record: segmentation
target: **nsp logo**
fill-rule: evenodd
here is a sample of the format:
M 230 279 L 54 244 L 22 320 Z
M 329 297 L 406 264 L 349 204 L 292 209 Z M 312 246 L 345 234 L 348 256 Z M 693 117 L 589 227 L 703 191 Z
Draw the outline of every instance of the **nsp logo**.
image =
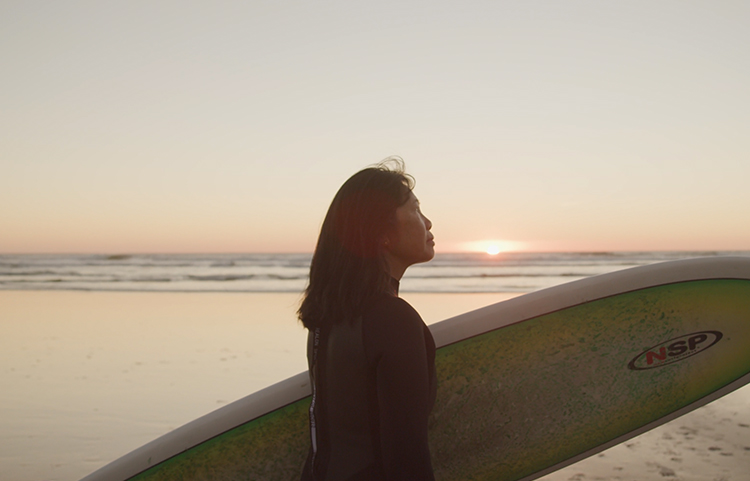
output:
M 706 350 L 717 343 L 724 336 L 720 331 L 702 331 L 677 337 L 652 347 L 643 352 L 630 361 L 628 368 L 632 370 L 645 370 L 660 367 L 680 361 Z

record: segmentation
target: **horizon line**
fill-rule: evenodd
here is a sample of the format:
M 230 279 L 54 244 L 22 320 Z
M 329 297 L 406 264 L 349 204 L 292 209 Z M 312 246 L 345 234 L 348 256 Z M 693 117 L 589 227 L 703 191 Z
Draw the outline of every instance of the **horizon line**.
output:
M 114 256 L 161 255 L 312 255 L 314 251 L 188 251 L 184 252 L 174 251 L 147 251 L 139 252 L 117 251 L 70 251 L 54 252 L 46 251 L 44 252 L 0 252 L 0 256 L 9 255 L 91 255 Z M 567 253 L 588 254 L 633 253 L 701 253 L 750 252 L 750 249 L 661 249 L 645 250 L 641 249 L 631 250 L 614 250 L 610 249 L 594 250 L 587 249 L 579 250 L 514 250 L 502 251 L 496 254 L 490 254 L 481 250 L 445 251 L 436 252 L 435 255 L 474 254 L 493 256 L 501 256 L 505 254 L 563 254 Z

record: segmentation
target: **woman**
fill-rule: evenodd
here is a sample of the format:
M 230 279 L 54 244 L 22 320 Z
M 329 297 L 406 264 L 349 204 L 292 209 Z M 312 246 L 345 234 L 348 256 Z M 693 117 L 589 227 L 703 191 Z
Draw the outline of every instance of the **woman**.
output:
M 405 174 L 399 158 L 392 169 L 387 162 L 360 171 L 343 184 L 333 200 L 323 223 L 310 270 L 310 279 L 298 315 L 308 331 L 308 361 L 313 392 L 310 413 L 311 447 L 302 480 L 433 480 L 427 436 L 428 417 L 435 399 L 434 340 L 418 313 L 398 296 L 399 281 L 409 265 L 429 261 L 435 255 L 431 221 L 421 213 L 418 200 L 412 192 L 413 178 Z

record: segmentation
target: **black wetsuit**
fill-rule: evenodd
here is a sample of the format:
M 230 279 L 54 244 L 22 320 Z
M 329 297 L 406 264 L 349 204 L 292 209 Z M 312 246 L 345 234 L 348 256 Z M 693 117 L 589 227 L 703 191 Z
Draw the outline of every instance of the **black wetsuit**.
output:
M 310 331 L 309 335 L 308 356 L 313 393 L 310 416 L 311 439 L 312 445 L 301 480 L 332 481 L 355 480 L 406 480 L 417 481 L 434 479 L 427 439 L 428 417 L 434 403 L 436 388 L 434 363 L 435 345 L 431 333 L 417 312 L 405 301 L 393 295 L 384 294 L 370 303 L 362 316 L 353 322 Z

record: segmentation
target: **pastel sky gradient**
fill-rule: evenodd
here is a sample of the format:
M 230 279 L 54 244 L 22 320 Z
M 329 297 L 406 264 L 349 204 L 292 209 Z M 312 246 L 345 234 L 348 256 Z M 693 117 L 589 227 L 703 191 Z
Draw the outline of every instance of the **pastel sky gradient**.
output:
M 357 170 L 391 155 L 400 155 L 417 181 L 416 193 L 434 226 L 438 251 L 466 250 L 485 240 L 504 240 L 514 248 L 542 251 L 683 250 L 749 250 L 750 241 L 750 1 L 389 1 L 216 1 L 38 2 L 9 0 L 0 9 L 0 253 L 311 252 L 327 206 L 341 183 Z

